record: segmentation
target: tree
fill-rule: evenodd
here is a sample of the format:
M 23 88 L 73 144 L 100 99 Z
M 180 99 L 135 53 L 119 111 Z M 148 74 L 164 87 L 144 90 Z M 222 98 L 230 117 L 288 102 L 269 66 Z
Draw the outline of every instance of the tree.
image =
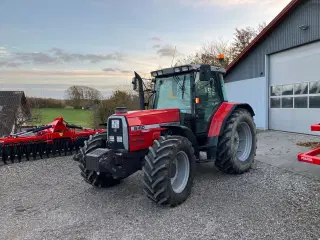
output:
M 215 40 L 210 43 L 204 44 L 199 51 L 194 54 L 188 55 L 179 59 L 176 63 L 175 66 L 186 64 L 208 64 L 218 66 L 220 66 L 220 63 L 217 57 L 220 54 L 224 54 L 225 59 L 222 65 L 223 67 L 227 67 L 250 43 L 266 26 L 266 23 L 260 23 L 257 28 L 248 27 L 240 29 L 236 28 L 234 35 L 235 36 L 232 42 L 225 40 L 221 39 Z
M 59 99 L 47 98 L 29 97 L 27 97 L 28 104 L 32 105 L 30 106 L 36 106 L 33 108 L 63 108 L 65 107 L 65 103 L 64 100 Z
M 71 86 L 65 91 L 66 97 L 70 103 L 74 108 L 80 108 L 86 106 L 90 104 L 97 104 L 101 101 L 102 97 L 102 94 L 96 89 L 86 86 Z
M 94 110 L 93 115 L 92 113 L 91 125 L 96 128 L 100 127 L 102 127 L 98 125 L 104 123 L 107 121 L 108 117 L 115 113 L 116 106 L 117 107 L 127 107 L 129 111 L 130 110 L 138 110 L 139 108 L 139 98 L 135 95 L 128 92 L 117 90 L 118 91 L 114 91 L 111 97 L 105 100 L 101 101 L 98 108 Z
M 208 64 L 212 65 L 219 66 L 221 65 L 217 57 L 218 55 L 223 54 L 225 58 L 224 57 L 224 61 L 222 64 L 223 67 L 226 67 L 232 60 L 232 50 L 230 42 L 226 40 L 220 39 L 218 39 L 206 44 L 202 46 L 200 51 L 192 55 L 189 55 L 178 60 L 175 65 L 192 64 Z
M 29 102 L 27 98 L 26 97 L 26 101 L 21 104 L 16 111 L 12 111 L 12 115 L 14 120 L 15 128 L 15 132 L 20 131 L 23 126 L 28 123 L 31 123 L 36 125 L 40 125 L 42 121 L 42 113 L 39 107 L 39 103 L 36 101 Z
M 28 122 L 32 122 L 34 124 L 40 125 L 40 124 L 42 121 L 42 113 L 40 107 L 41 109 L 40 103 L 40 99 L 33 99 L 33 101 L 29 101 L 29 98 L 27 98 L 27 108 L 29 109 L 31 117 L 27 119 Z M 19 126 L 21 126 L 25 123 L 23 123 Z
M 253 39 L 257 37 L 262 30 L 266 27 L 266 23 L 264 22 L 257 26 L 257 28 L 249 27 L 238 29 L 237 27 L 234 34 L 234 40 L 232 44 L 232 51 L 233 55 L 232 57 L 233 59 L 237 57 L 251 42 Z

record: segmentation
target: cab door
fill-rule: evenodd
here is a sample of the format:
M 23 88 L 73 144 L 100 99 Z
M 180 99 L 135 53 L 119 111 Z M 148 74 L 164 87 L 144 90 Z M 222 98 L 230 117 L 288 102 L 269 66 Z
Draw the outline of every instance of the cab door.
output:
M 197 135 L 202 135 L 207 136 L 208 129 L 210 125 L 212 116 L 217 110 L 220 105 L 223 101 L 218 74 L 215 72 L 211 72 L 211 77 L 209 81 L 200 81 L 198 77 L 195 80 L 196 92 L 196 96 L 200 101 L 196 105 L 196 131 Z

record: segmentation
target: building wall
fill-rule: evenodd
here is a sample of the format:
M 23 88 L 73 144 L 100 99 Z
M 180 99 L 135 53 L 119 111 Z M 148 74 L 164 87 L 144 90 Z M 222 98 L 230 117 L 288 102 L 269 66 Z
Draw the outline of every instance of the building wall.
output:
M 247 103 L 251 105 L 256 115 L 254 118 L 257 128 L 262 129 L 268 129 L 267 122 L 267 113 L 266 109 L 268 108 L 267 95 L 267 83 L 265 77 L 261 77 L 259 78 L 255 78 L 246 80 L 227 83 L 225 84 L 228 101 L 233 102 L 242 102 Z
M 310 86 L 320 86 L 320 76 L 318 68 L 320 61 L 320 41 L 300 47 L 274 54 L 269 56 L 269 64 L 270 68 L 269 75 L 269 82 L 275 91 L 270 90 L 270 100 L 275 100 L 288 99 L 284 102 L 282 102 L 282 106 L 277 106 L 270 104 L 269 123 L 270 129 L 309 134 L 316 135 L 320 135 L 320 133 L 310 131 L 310 126 L 319 122 L 320 110 L 319 105 L 320 93 L 319 89 L 315 92 L 308 93 L 308 85 L 310 81 Z M 308 103 L 312 97 L 313 101 L 309 104 L 314 106 L 308 109 Z M 305 91 L 295 93 L 295 89 L 305 89 Z M 300 105 L 295 106 L 295 101 L 300 99 Z M 303 104 L 307 104 L 307 106 L 301 106 L 301 101 L 303 98 Z
M 266 76 L 265 69 L 265 56 L 269 54 L 277 52 L 315 41 L 320 40 L 320 0 L 306 0 L 292 12 L 276 29 L 245 58 L 233 69 L 226 75 L 225 80 L 227 82 L 231 82 L 240 80 L 257 78 Z M 304 31 L 298 27 L 302 25 L 309 25 L 308 29 Z

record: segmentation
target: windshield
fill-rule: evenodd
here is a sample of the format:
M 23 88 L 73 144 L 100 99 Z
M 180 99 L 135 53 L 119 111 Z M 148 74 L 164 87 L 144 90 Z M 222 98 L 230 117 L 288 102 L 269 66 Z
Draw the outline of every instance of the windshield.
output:
M 154 101 L 154 108 L 156 109 L 175 108 L 179 108 L 181 112 L 186 113 L 191 113 L 191 105 L 190 74 L 182 74 L 178 75 L 160 78 L 156 78 L 156 86 L 155 84 L 156 95 Z

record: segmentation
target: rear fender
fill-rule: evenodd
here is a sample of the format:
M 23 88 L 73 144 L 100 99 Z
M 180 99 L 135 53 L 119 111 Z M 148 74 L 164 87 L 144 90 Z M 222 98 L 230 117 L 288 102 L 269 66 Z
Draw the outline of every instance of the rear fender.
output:
M 208 134 L 208 137 L 219 137 L 222 133 L 227 120 L 230 116 L 235 110 L 240 108 L 245 109 L 253 116 L 255 116 L 254 110 L 252 108 L 249 104 L 245 103 L 241 103 L 223 102 L 218 109 L 212 118 Z
M 162 127 L 167 129 L 164 132 L 168 131 L 172 133 L 171 134 L 175 135 L 179 135 L 187 138 L 192 144 L 194 148 L 196 153 L 199 151 L 199 146 L 196 137 L 193 133 L 188 127 L 179 125 L 180 126 L 174 125 L 162 125 L 164 126 L 159 125 Z
M 207 157 L 213 158 L 216 156 L 219 137 L 222 133 L 228 119 L 233 112 L 238 109 L 245 109 L 253 116 L 251 117 L 255 116 L 254 110 L 252 108 L 249 104 L 245 103 L 241 103 L 223 102 L 218 109 L 212 118 L 210 125 L 210 127 L 208 133 L 208 138 L 207 143 L 208 149 L 207 153 L 209 156 Z

